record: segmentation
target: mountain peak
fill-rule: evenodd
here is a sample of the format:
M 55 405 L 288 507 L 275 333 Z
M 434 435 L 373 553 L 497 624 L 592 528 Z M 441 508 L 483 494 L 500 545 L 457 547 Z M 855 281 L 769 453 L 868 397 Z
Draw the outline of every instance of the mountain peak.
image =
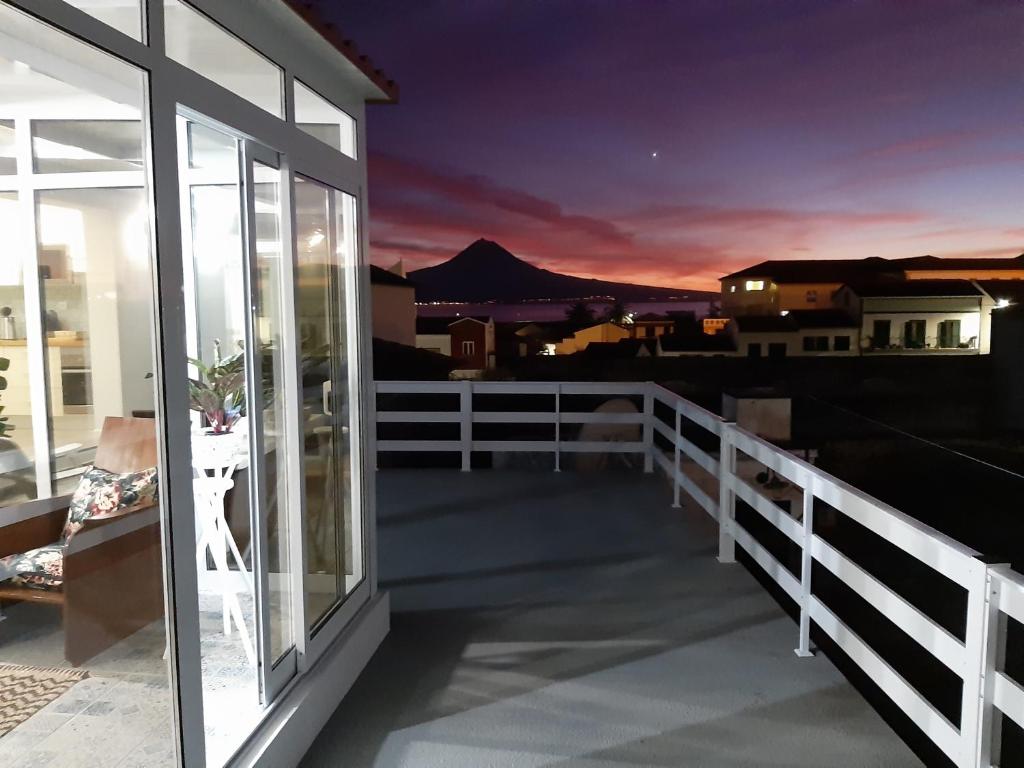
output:
M 535 266 L 519 258 L 494 241 L 479 238 L 446 262 L 411 272 L 406 276 L 416 285 L 418 301 L 482 301 L 571 300 L 599 297 L 613 297 L 621 301 L 638 301 L 676 299 L 702 300 L 718 295 L 684 289 L 647 286 L 590 279 L 556 273 Z
M 514 262 L 525 263 L 506 249 L 496 242 L 483 238 L 479 238 L 453 257 L 452 262 L 477 262 L 484 261 L 492 263 L 509 263 Z

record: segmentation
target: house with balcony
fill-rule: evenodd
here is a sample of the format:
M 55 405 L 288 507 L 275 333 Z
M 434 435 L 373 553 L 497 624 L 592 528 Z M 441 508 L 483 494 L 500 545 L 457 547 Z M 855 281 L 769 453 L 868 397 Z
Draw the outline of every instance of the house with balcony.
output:
M 929 256 L 894 259 L 876 257 L 850 259 L 769 260 L 720 278 L 722 313 L 728 316 L 744 314 L 774 314 L 786 310 L 844 308 L 837 300 L 838 289 L 847 284 L 861 285 L 903 280 L 1004 280 L 1009 282 L 1024 280 L 1024 254 L 1014 257 L 970 258 L 948 258 Z
M 860 347 L 863 354 L 912 354 L 919 353 L 942 354 L 988 354 L 990 350 L 991 318 L 996 302 L 975 281 L 959 280 L 914 279 L 843 286 L 836 300 L 860 319 Z

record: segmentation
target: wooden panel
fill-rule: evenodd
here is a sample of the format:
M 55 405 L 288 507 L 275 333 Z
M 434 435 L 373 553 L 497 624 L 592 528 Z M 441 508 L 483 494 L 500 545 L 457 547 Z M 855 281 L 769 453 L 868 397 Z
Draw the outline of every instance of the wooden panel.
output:
M 76 667 L 161 617 L 163 613 L 162 565 L 159 524 L 155 523 L 82 551 L 68 553 L 65 558 L 64 611 L 65 657 Z
M 126 417 L 107 417 L 104 422 L 97 448 L 94 462 L 95 466 L 111 472 L 122 473 L 135 472 L 157 466 L 156 423 L 154 419 Z
M 68 513 L 65 506 L 46 513 L 27 518 L 0 528 L 0 557 L 16 554 L 21 554 L 33 549 L 55 543 L 59 540 Z

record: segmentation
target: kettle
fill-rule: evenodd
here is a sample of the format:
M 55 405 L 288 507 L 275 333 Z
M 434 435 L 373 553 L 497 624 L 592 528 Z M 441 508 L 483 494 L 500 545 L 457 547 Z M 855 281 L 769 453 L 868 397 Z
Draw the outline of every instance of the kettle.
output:
M 11 311 L 10 307 L 4 307 L 0 309 L 0 340 L 13 340 L 17 338 L 17 331 L 15 318 L 11 315 Z

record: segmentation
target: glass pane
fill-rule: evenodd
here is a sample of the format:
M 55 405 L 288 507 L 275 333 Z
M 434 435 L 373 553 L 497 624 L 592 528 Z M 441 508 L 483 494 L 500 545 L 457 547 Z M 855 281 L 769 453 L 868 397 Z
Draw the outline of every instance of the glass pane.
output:
M 137 40 L 142 40 L 142 27 L 141 4 L 140 0 L 67 0 L 69 3 L 112 27 Z
M 287 514 L 287 426 L 284 382 L 282 287 L 283 252 L 281 238 L 280 171 L 255 161 L 253 166 L 256 227 L 256 330 L 261 355 L 266 496 L 267 543 L 270 596 L 271 663 L 276 663 L 294 644 L 292 623 L 293 595 L 291 588 L 290 535 Z
M 40 190 L 46 181 L 30 167 L 20 168 L 28 199 L 0 193 L 0 230 L 5 250 L 0 255 L 0 356 L 8 361 L 0 404 L 14 430 L 0 438 L 0 555 L 6 561 L 0 579 L 5 595 L 0 633 L 0 662 L 28 672 L 66 669 L 67 685 L 34 703 L 26 718 L 0 737 L 0 764 L 176 765 L 174 731 L 166 650 L 164 576 L 154 402 L 153 255 L 147 234 L 151 226 L 144 157 L 132 152 L 137 182 L 105 189 L 103 177 L 87 188 Z M 97 121 L 130 121 L 136 134 L 143 132 L 145 79 L 141 71 L 0 3 L 0 113 L 40 124 L 58 117 L 67 127 Z M 105 151 L 74 132 L 58 141 L 100 155 Z M 67 492 L 78 493 L 87 518 L 69 522 Z M 52 499 L 35 499 L 34 462 L 41 490 L 52 484 Z M 49 403 L 50 419 L 43 408 L 30 408 L 32 401 Z M 44 366 L 28 366 L 41 349 Z M 82 154 L 54 154 L 57 159 L 80 159 Z M 35 211 L 36 231 L 28 226 Z
M 355 160 L 356 154 L 356 124 L 354 119 L 300 82 L 295 80 L 295 122 L 300 129 Z
M 205 16 L 180 0 L 164 0 L 166 50 L 169 57 L 276 116 L 283 117 L 283 98 L 282 73 L 279 67 Z
M 186 324 L 187 344 L 193 358 L 190 414 L 181 417 L 190 418 L 196 527 L 200 540 L 197 548 L 199 619 L 207 766 L 221 767 L 252 732 L 262 715 L 257 674 L 257 624 L 253 567 L 250 422 L 246 407 L 252 370 L 246 361 L 247 280 L 243 237 L 239 142 L 230 135 L 179 118 L 179 145 L 190 144 L 192 149 L 179 155 L 181 196 L 190 203 L 183 213 L 183 251 L 187 313 Z M 276 426 L 275 367 L 267 365 L 270 411 L 263 419 Z M 258 318 L 257 327 L 275 330 Z
M 307 566 L 306 583 L 307 620 L 313 632 L 362 578 L 361 532 L 353 513 L 351 452 L 349 446 L 350 411 L 349 376 L 350 355 L 345 320 L 347 305 L 346 269 L 351 265 L 351 241 L 346 236 L 346 205 L 339 206 L 334 191 L 309 180 L 297 178 L 295 191 L 297 229 L 296 314 L 301 343 L 303 385 L 303 412 Z
M 153 413 L 152 305 L 150 263 L 138 256 L 148 251 L 148 220 L 144 188 L 85 189 L 40 191 L 36 197 L 39 271 L 41 279 L 50 420 L 53 487 L 56 494 L 73 493 L 85 469 L 93 463 L 105 417 Z
M 26 340 L 23 275 L 21 259 L 14 257 L 0 261 L 0 507 L 36 498 L 36 486 L 28 350 Z M 16 193 L 0 193 L 0 230 L 6 233 L 10 242 L 19 243 L 23 239 L 18 235 L 21 224 Z
M 32 123 L 32 142 L 35 171 L 41 173 L 107 171 L 137 171 L 143 169 L 143 143 L 142 124 L 140 120 L 37 120 Z
M 14 120 L 0 120 L 0 176 L 5 175 L 12 175 L 16 174 L 15 134 Z

